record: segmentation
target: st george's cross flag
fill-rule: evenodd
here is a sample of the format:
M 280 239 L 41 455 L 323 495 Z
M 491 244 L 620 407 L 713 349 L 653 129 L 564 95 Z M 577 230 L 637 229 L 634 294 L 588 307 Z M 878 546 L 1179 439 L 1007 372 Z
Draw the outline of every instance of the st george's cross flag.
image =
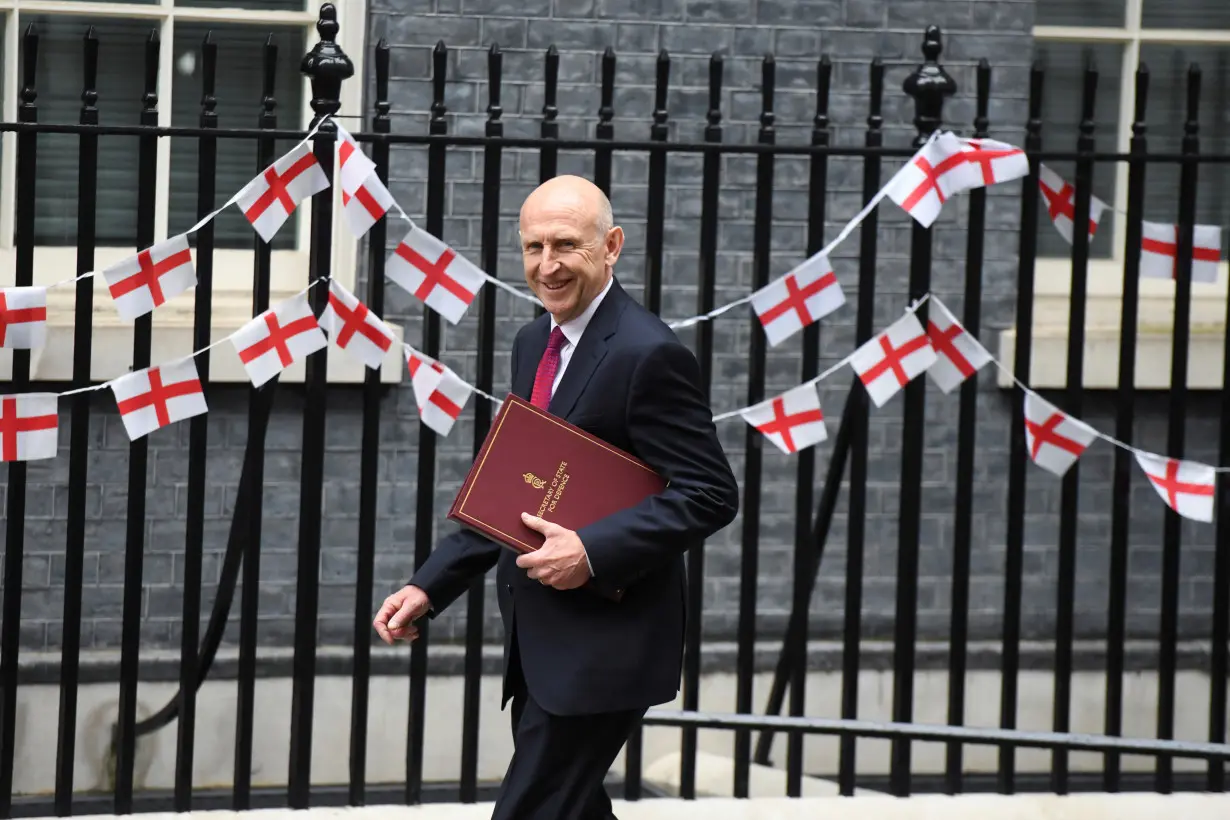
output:
M 135 440 L 167 425 L 206 413 L 208 409 L 193 356 L 134 372 L 117 378 L 111 385 L 124 426 L 131 440 Z
M 344 196 L 353 194 L 376 170 L 375 164 L 363 151 L 353 136 L 334 120 L 337 132 L 338 183 Z
M 977 175 L 967 181 L 971 188 L 989 186 L 1022 178 L 1028 175 L 1030 168 L 1028 158 L 1021 148 L 995 140 L 986 138 L 959 138 L 967 162 L 978 170 Z
M 1043 164 L 1039 170 L 1039 186 L 1044 206 L 1057 231 L 1071 244 L 1074 236 L 1073 228 L 1075 219 L 1075 187 Z M 1103 214 L 1109 207 L 1106 203 L 1095 196 L 1091 196 L 1090 205 L 1090 219 L 1088 227 L 1088 235 L 1091 242 L 1095 236 Z
M 828 257 L 817 254 L 751 296 L 751 304 L 762 325 L 770 346 L 774 346 L 840 307 L 846 299 Z
M 271 240 L 301 202 L 329 186 L 329 180 L 317 160 L 310 144 L 305 143 L 291 150 L 254 178 L 242 189 L 237 199 L 238 206 L 260 236 L 267 242 Z
M 1098 436 L 1095 430 L 1081 421 L 1066 414 L 1031 391 L 1025 393 L 1024 416 L 1026 447 L 1032 462 L 1058 476 L 1063 476 Z
M 944 304 L 933 295 L 930 300 L 933 306 L 928 319 L 928 334 L 938 359 L 927 371 L 930 379 L 945 393 L 949 393 L 976 372 L 992 360 L 992 356 L 957 320 Z
M 461 379 L 450 369 L 407 345 L 405 349 L 408 369 L 411 375 L 412 384 L 421 421 L 440 436 L 448 436 L 474 389 Z
M 814 384 L 804 384 L 758 405 L 739 411 L 744 420 L 764 435 L 785 454 L 793 454 L 826 440 L 827 432 L 817 390 Z
M 320 327 L 308 301 L 306 292 L 287 299 L 257 316 L 231 335 L 230 339 L 253 385 L 259 388 L 294 363 L 325 347 L 328 341 Z
M 338 347 L 345 350 L 370 369 L 379 369 L 395 338 L 392 329 L 355 296 L 335 280 L 330 280 L 328 303 L 320 317 L 319 323 Z
M 910 381 L 931 367 L 937 360 L 935 351 L 917 316 L 912 311 L 908 313 L 860 347 L 850 358 L 850 364 L 865 386 L 870 397 L 877 407 L 882 407 Z
M 126 321 L 131 321 L 152 311 L 166 302 L 195 286 L 196 280 L 191 251 L 185 233 L 156 244 L 105 269 L 103 275 L 119 315 Z
M 0 287 L 0 347 L 16 349 L 34 349 L 45 345 L 46 335 L 47 305 L 46 288 L 41 286 Z
M 956 194 L 980 184 L 981 173 L 976 166 L 968 161 L 962 142 L 952 132 L 944 132 L 920 149 L 907 165 L 902 168 L 888 184 L 887 195 L 924 227 L 930 227 L 939 216 L 945 203 Z
M 439 239 L 416 226 L 412 227 L 386 262 L 386 274 L 403 289 L 415 296 L 453 324 L 459 322 L 487 279 L 483 272 Z
M 0 396 L 0 460 L 7 462 L 47 459 L 55 457 L 58 451 L 58 395 L 53 393 L 24 393 L 13 395 Z
M 1136 460 L 1158 494 L 1170 508 L 1183 517 L 1210 524 L 1213 520 L 1216 480 L 1215 468 L 1194 461 L 1180 460 L 1139 452 L 1135 452 Z
M 393 197 L 377 175 L 373 173 L 350 194 L 343 192 L 342 197 L 344 214 L 352 234 L 357 238 L 363 238 L 375 223 L 388 212 L 394 203 Z
M 1179 251 L 1180 225 L 1142 221 L 1142 250 L 1140 262 L 1140 275 L 1145 278 L 1176 280 L 1179 272 Z M 1193 282 L 1216 283 L 1221 259 L 1221 227 L 1216 225 L 1195 225 L 1193 233 L 1192 265 L 1191 276 Z

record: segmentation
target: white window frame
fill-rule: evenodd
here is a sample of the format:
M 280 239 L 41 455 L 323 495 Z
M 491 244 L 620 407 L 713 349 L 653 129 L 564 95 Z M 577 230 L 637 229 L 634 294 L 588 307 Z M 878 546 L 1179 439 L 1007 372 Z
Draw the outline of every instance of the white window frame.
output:
M 21 82 L 20 41 L 24 31 L 21 13 L 144 20 L 159 27 L 158 125 L 171 126 L 175 25 L 179 21 L 303 26 L 309 50 L 317 41 L 318 4 L 305 1 L 304 11 L 176 6 L 173 0 L 147 4 L 52 0 L 0 0 L 0 13 L 5 19 L 2 110 L 5 121 L 16 122 Z M 248 249 L 215 248 L 211 332 L 214 340 L 225 338 L 251 318 L 253 251 Z M 32 379 L 41 380 L 71 379 L 75 294 L 73 286 L 48 291 L 48 344 L 32 352 Z M 102 276 L 94 276 L 94 379 L 110 379 L 129 371 L 132 326 L 118 318 Z M 367 38 L 367 0 L 332 0 L 338 14 L 339 32 L 337 42 L 354 64 L 354 74 L 342 84 L 340 116 L 365 118 L 364 97 Z M 271 304 L 299 292 L 308 281 L 311 211 L 310 200 L 299 207 L 300 218 L 282 229 L 296 231 L 295 248 L 271 252 Z M 0 170 L 0 285 L 12 286 L 15 278 L 16 133 L 5 132 Z M 195 294 L 189 290 L 153 312 L 155 363 L 192 351 Z M 334 185 L 331 276 L 354 291 L 359 246 L 341 214 L 341 190 Z M 34 284 L 49 285 L 71 277 L 76 270 L 77 248 L 72 246 L 35 246 Z M 155 242 L 168 237 L 171 140 L 159 139 L 157 153 L 157 190 L 155 200 Z M 363 368 L 329 346 L 329 381 L 362 381 Z M 211 357 L 211 381 L 247 381 L 237 357 L 220 354 Z M 136 252 L 135 246 L 96 246 L 94 269 L 98 271 Z M 279 119 L 279 128 L 308 128 L 312 118 L 310 80 L 304 75 L 301 82 L 302 118 L 298 124 Z M 393 346 L 382 370 L 383 381 L 400 381 L 401 359 L 397 344 Z M 0 379 L 11 373 L 11 350 L 0 351 Z M 304 367 L 299 363 L 284 371 L 282 381 L 301 381 Z M 236 192 L 217 190 L 219 206 Z
M 1093 389 L 1117 388 L 1126 218 L 1129 169 L 1126 162 L 1116 163 L 1114 208 L 1121 213 L 1105 213 L 1101 229 L 1111 233 L 1112 257 L 1089 259 L 1084 385 Z M 1230 45 L 1230 30 L 1157 29 L 1143 27 L 1143 0 L 1126 0 L 1124 26 L 1034 26 L 1034 41 L 1123 45 L 1119 115 L 1113 146 L 1106 134 L 1098 134 L 1099 151 L 1129 152 L 1135 104 L 1135 79 L 1142 45 L 1152 43 L 1175 45 Z M 1035 387 L 1062 387 L 1066 385 L 1068 320 L 1071 303 L 1071 257 L 1037 257 L 1036 264 L 1034 319 L 1030 382 Z M 1225 332 L 1225 306 L 1230 278 L 1230 265 L 1224 255 L 1216 283 L 1193 283 L 1193 290 L 1188 385 L 1194 389 L 1221 389 Z M 1171 381 L 1171 343 L 1174 324 L 1174 282 L 1141 278 L 1140 285 L 1136 386 L 1143 388 L 1169 388 Z M 1013 359 L 1016 332 L 1014 326 L 1000 334 L 1000 359 L 1009 364 Z M 1001 371 L 999 385 L 1008 388 L 1012 383 Z M 1043 222 L 1038 230 L 1051 229 Z

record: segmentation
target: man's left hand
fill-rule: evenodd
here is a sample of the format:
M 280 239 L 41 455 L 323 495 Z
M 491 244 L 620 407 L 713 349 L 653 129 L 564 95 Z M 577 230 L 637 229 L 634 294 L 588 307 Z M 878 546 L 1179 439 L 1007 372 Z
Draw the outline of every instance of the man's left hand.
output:
M 563 590 L 573 589 L 582 586 L 590 577 L 590 571 L 584 547 L 576 532 L 526 513 L 522 513 L 523 523 L 545 536 L 545 542 L 539 550 L 517 557 L 517 566 L 527 570 L 528 577 L 540 581 L 544 585 Z

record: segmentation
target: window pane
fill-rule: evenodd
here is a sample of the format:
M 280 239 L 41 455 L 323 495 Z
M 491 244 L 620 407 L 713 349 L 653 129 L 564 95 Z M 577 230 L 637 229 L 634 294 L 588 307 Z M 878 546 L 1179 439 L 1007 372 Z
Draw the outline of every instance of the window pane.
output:
M 1042 121 L 1043 148 L 1050 150 L 1072 150 L 1076 149 L 1082 113 L 1085 55 L 1091 55 L 1099 72 L 1094 121 L 1095 146 L 1100 151 L 1113 151 L 1117 145 L 1122 46 L 1112 44 L 1086 45 L 1074 43 L 1039 43 L 1037 50 L 1046 67 Z M 1071 257 L 1072 248 L 1053 226 L 1044 200 L 1040 200 L 1038 256 Z M 1108 204 L 1113 204 L 1115 169 L 1112 163 L 1095 163 L 1093 194 Z M 1090 247 L 1090 257 L 1103 258 L 1111 256 L 1113 230 L 1099 229 Z M 1045 164 L 1070 183 L 1075 183 L 1075 161 L 1050 161 Z M 1113 214 L 1104 215 L 1101 224 L 1105 229 L 1111 224 Z
M 1230 4 L 1223 0 L 1143 0 L 1143 10 L 1142 25 L 1147 28 L 1178 29 L 1182 28 L 1206 30 L 1211 29 L 1230 29 Z
M 1181 149 L 1186 117 L 1187 75 L 1189 65 L 1196 61 L 1202 70 L 1198 133 L 1201 154 L 1225 154 L 1230 147 L 1230 49 L 1214 46 L 1180 46 L 1144 44 L 1141 50 L 1141 59 L 1150 71 L 1146 134 L 1149 152 L 1179 153 Z M 1154 221 L 1178 223 L 1180 165 L 1168 162 L 1148 164 L 1146 182 L 1145 218 Z M 1225 224 L 1230 215 L 1230 204 L 1227 200 L 1224 165 L 1202 165 L 1197 188 L 1197 221 L 1206 224 Z
M 198 126 L 201 109 L 203 62 L 201 48 L 206 32 L 212 30 L 212 39 L 217 45 L 217 71 L 215 87 L 219 128 L 253 128 L 259 125 L 262 92 L 263 46 L 272 31 L 279 52 L 274 95 L 279 128 L 299 128 L 304 104 L 299 66 L 306 50 L 305 28 L 193 23 L 178 23 L 175 28 L 172 119 L 174 126 Z M 169 231 L 173 234 L 190 228 L 197 220 L 198 140 L 186 137 L 173 139 L 171 151 L 172 195 L 170 201 Z M 220 206 L 259 172 L 255 139 L 221 139 L 217 141 L 216 203 Z M 252 248 L 256 232 L 234 205 L 214 219 L 215 241 L 218 247 Z M 291 219 L 279 230 L 272 243 L 273 248 L 295 247 L 295 220 Z M 295 146 L 293 141 L 278 141 L 275 157 Z
M 1126 0 L 1037 0 L 1036 25 L 1119 27 L 1125 26 Z
M 34 22 L 40 35 L 36 81 L 38 116 L 41 122 L 78 123 L 83 85 L 83 36 L 92 23 L 99 41 L 98 90 L 99 122 L 106 125 L 137 124 L 142 106 L 144 47 L 152 29 L 149 21 L 22 14 L 22 27 Z M 36 176 L 35 242 L 47 245 L 74 245 L 77 239 L 78 137 L 74 135 L 43 135 L 39 137 Z M 106 136 L 99 138 L 97 240 L 100 245 L 130 246 L 135 242 L 136 228 L 138 141 L 134 136 Z
M 239 3 L 234 0 L 176 0 L 176 5 L 182 7 L 237 8 L 260 10 L 302 11 L 306 9 L 305 0 L 239 0 Z

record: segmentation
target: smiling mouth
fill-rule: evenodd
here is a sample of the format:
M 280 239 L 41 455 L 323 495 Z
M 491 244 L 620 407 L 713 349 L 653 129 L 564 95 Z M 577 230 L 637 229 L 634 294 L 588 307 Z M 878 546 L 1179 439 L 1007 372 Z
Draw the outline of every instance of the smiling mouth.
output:
M 570 283 L 567 281 L 556 283 L 542 283 L 545 289 L 550 292 L 557 292 L 566 287 Z

